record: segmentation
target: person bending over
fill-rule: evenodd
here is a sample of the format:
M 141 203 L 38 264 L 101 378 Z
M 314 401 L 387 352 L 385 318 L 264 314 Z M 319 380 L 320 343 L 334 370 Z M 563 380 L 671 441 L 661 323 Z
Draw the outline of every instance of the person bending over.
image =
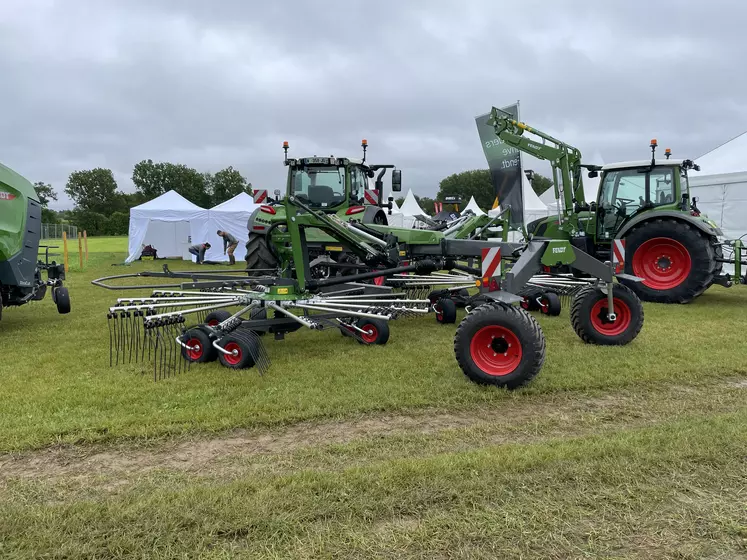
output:
M 210 243 L 206 242 L 201 244 L 196 244 L 189 247 L 189 252 L 197 257 L 196 264 L 202 264 L 204 260 L 206 250 L 211 247 Z
M 220 230 L 218 230 L 217 235 L 223 238 L 224 250 L 224 255 L 228 253 L 230 264 L 234 265 L 236 261 L 235 259 L 234 252 L 238 244 L 237 238 L 228 232 Z

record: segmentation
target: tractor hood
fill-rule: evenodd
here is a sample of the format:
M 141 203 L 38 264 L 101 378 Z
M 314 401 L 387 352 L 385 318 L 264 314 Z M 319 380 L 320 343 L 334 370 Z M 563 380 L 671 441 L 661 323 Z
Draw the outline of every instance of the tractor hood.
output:
M 27 215 L 29 198 L 38 201 L 33 185 L 27 179 L 0 163 L 0 261 L 6 261 L 21 251 L 23 247 L 25 229 L 24 227 Z

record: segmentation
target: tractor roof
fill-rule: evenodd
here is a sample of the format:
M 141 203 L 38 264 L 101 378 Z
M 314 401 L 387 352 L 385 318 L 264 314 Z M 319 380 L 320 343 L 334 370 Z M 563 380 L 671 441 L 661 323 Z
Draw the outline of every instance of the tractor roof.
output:
M 602 166 L 602 170 L 613 170 L 629 168 L 648 167 L 651 163 L 650 159 L 644 160 L 614 163 L 605 165 Z M 673 166 L 671 165 L 681 166 L 684 161 L 683 159 L 656 159 L 654 164 L 663 166 L 668 165 Z
M 23 196 L 37 200 L 38 198 L 32 183 L 16 172 L 0 163 L 0 189 L 2 185 L 6 185 L 20 192 Z

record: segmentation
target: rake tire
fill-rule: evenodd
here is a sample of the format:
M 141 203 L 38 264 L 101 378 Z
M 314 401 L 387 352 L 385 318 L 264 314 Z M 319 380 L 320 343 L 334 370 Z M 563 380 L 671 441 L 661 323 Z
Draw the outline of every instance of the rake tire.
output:
M 212 345 L 212 341 L 206 331 L 196 326 L 185 332 L 181 337 L 181 341 L 191 347 L 199 346 L 199 350 L 191 350 L 182 346 L 181 349 L 182 357 L 186 360 L 193 363 L 205 363 L 217 360 L 217 351 Z
M 441 324 L 452 324 L 456 323 L 457 315 L 457 304 L 451 299 L 446 297 L 438 300 L 435 305 L 436 313 L 436 320 Z
M 587 286 L 581 289 L 572 300 L 570 311 L 570 318 L 573 329 L 582 340 L 587 343 L 601 345 L 626 345 L 636 338 L 642 328 L 644 320 L 644 313 L 641 301 L 631 289 L 621 284 L 613 284 L 614 305 L 618 320 L 610 324 L 605 316 L 607 312 L 607 296 L 600 289 L 593 286 Z
M 379 345 L 383 345 L 387 343 L 390 335 L 390 329 L 387 321 L 379 319 L 374 319 L 362 318 L 357 321 L 356 326 L 360 329 L 367 331 L 367 334 L 357 333 L 360 338 L 358 342 L 362 344 L 370 345 L 374 344 Z
M 205 323 L 209 326 L 216 326 L 232 316 L 228 311 L 222 310 L 216 310 L 208 314 L 205 319 Z
M 218 358 L 222 366 L 231 369 L 247 369 L 255 366 L 255 362 L 252 354 L 257 352 L 249 345 L 254 343 L 242 337 L 230 334 L 221 340 L 220 346 L 228 351 L 236 351 L 238 355 L 227 355 L 222 352 L 216 351 L 219 355 Z
M 546 291 L 540 297 L 540 303 L 541 301 L 540 309 L 541 313 L 550 316 L 559 316 L 562 310 L 562 306 L 560 296 L 554 292 Z
M 491 385 L 513 390 L 528 384 L 541 370 L 545 360 L 546 344 L 544 335 L 539 324 L 527 311 L 522 308 L 498 302 L 481 305 L 469 313 L 459 324 L 454 339 L 454 350 L 457 361 L 464 374 L 473 382 L 482 385 Z

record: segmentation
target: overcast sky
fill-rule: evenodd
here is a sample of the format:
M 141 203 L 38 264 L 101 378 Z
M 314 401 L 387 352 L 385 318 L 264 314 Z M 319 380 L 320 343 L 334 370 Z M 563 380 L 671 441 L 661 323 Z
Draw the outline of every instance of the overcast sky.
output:
M 747 129 L 747 74 L 745 70 L 747 1 L 683 0 L 675 2 L 572 0 L 453 0 L 281 1 L 209 0 L 2 0 L 0 23 L 0 161 L 34 181 L 50 182 L 61 194 L 69 172 L 100 166 L 113 169 L 121 189 L 132 191 L 132 165 L 145 158 L 180 163 L 211 172 L 233 164 L 258 188 L 284 188 L 281 142 L 289 140 L 293 155 L 359 155 L 361 138 L 368 138 L 370 162 L 394 163 L 403 170 L 403 186 L 423 195 L 435 195 L 439 179 L 458 171 L 486 167 L 474 120 L 477 115 L 520 99 L 522 120 L 578 146 L 591 164 L 600 155 L 606 162 L 646 158 L 652 136 L 680 157 L 696 157 Z M 71 206 L 62 193 L 57 208 Z

